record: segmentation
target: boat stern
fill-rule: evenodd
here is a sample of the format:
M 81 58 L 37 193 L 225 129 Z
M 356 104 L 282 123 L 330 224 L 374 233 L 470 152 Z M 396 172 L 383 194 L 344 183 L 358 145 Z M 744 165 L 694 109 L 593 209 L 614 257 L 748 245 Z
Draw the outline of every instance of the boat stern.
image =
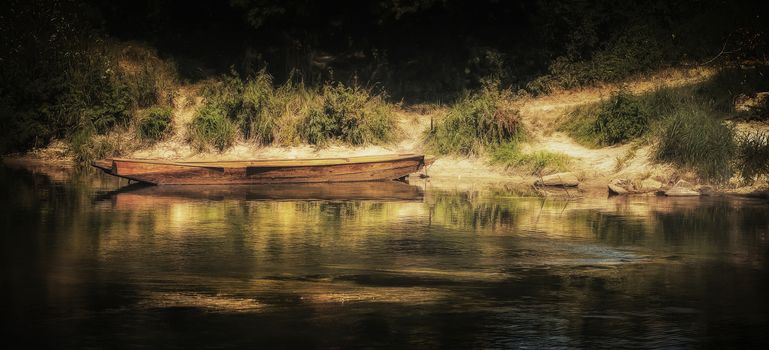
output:
M 91 165 L 107 173 L 111 174 L 112 172 L 112 160 L 108 159 L 103 159 L 105 160 L 97 160 L 92 162 Z

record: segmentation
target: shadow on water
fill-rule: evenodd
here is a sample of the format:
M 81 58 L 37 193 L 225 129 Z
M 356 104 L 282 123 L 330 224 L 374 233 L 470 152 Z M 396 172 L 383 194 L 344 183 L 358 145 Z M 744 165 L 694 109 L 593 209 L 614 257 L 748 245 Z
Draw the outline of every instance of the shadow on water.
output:
M 84 169 L 13 169 L 0 165 L 0 208 L 2 212 L 2 310 L 13 326 L 5 331 L 28 344 L 70 348 L 95 347 L 162 347 L 166 348 L 255 346 L 286 347 L 569 347 L 578 348 L 733 347 L 759 346 L 767 343 L 769 275 L 767 271 L 769 221 L 766 202 L 732 199 L 606 198 L 566 201 L 523 196 L 505 189 L 474 191 L 447 191 L 396 183 L 376 187 L 360 183 L 345 188 L 322 186 L 148 187 L 132 185 L 115 191 L 127 183 Z

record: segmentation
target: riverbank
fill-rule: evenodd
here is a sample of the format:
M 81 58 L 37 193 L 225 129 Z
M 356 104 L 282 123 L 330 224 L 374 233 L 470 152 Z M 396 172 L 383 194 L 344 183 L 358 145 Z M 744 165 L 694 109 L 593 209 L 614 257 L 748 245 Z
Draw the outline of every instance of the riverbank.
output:
M 431 182 L 443 188 L 477 186 L 530 186 L 541 176 L 560 171 L 573 173 L 580 180 L 580 188 L 583 193 L 596 194 L 606 193 L 608 183 L 616 179 L 636 182 L 651 179 L 669 187 L 681 179 L 696 184 L 706 184 L 694 171 L 681 169 L 671 164 L 655 161 L 652 142 L 630 142 L 604 147 L 586 147 L 562 129 L 564 121 L 574 109 L 607 101 L 619 88 L 637 95 L 655 91 L 661 87 L 670 88 L 693 86 L 712 78 L 716 71 L 708 68 L 689 69 L 672 69 L 641 77 L 619 84 L 610 84 L 584 89 L 558 91 L 539 97 L 520 96 L 509 102 L 515 110 L 520 123 L 527 134 L 518 144 L 521 154 L 554 154 L 565 160 L 559 167 L 543 167 L 533 174 L 530 168 L 507 166 L 491 160 L 487 154 L 467 155 L 439 155 L 428 171 Z M 321 145 L 301 144 L 281 144 L 263 145 L 239 137 L 228 147 L 220 151 L 213 148 L 202 148 L 190 142 L 187 128 L 206 102 L 200 93 L 203 86 L 199 85 L 181 85 L 173 94 L 171 129 L 167 136 L 154 143 L 142 142 L 133 127 L 117 129 L 101 137 L 108 138 L 122 157 L 133 158 L 173 160 L 183 159 L 200 160 L 227 160 L 269 158 L 305 158 L 351 156 L 396 153 L 431 153 L 426 143 L 426 135 L 446 114 L 450 107 L 435 105 L 406 106 L 395 105 L 393 112 L 399 134 L 397 140 L 384 144 L 354 146 L 337 142 L 329 142 Z M 46 147 L 33 150 L 15 158 L 63 162 L 74 162 L 68 143 L 55 140 Z M 748 187 L 735 178 L 718 186 L 718 191 L 728 193 L 752 193 L 767 186 L 766 179 L 760 180 Z M 727 121 L 739 136 L 758 131 L 769 132 L 769 121 Z

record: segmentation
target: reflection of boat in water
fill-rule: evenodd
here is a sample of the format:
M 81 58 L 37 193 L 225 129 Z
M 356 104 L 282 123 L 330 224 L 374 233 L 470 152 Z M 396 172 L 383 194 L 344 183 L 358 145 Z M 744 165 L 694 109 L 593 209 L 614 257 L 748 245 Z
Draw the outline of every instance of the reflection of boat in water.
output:
M 116 207 L 129 209 L 186 201 L 210 201 L 233 200 L 253 201 L 268 200 L 321 200 L 336 201 L 359 200 L 394 201 L 423 201 L 424 193 L 420 187 L 396 181 L 381 181 L 379 182 L 323 183 L 295 184 L 220 185 L 213 185 L 200 187 L 179 185 L 159 186 L 153 186 L 139 183 L 126 186 L 118 190 L 105 193 L 99 196 L 96 200 L 111 200 Z
M 339 158 L 297 159 L 266 159 L 260 160 L 203 162 L 197 161 L 169 161 L 126 159 L 115 159 L 96 161 L 92 165 L 111 175 L 156 185 L 233 184 L 300 183 L 379 181 L 394 180 L 419 171 L 426 165 L 424 156 L 413 154 L 399 154 L 395 155 L 367 156 Z

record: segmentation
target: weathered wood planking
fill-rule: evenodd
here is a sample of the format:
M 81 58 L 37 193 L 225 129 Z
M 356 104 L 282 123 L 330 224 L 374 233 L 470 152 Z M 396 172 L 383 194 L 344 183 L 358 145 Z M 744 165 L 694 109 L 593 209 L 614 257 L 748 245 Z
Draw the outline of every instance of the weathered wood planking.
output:
M 210 162 L 172 162 L 149 160 L 113 159 L 109 168 L 106 161 L 97 161 L 93 165 L 112 175 L 158 185 L 192 185 L 239 184 L 296 183 L 347 182 L 393 180 L 418 171 L 425 166 L 424 155 L 400 154 L 396 155 L 317 159 L 261 160 Z

